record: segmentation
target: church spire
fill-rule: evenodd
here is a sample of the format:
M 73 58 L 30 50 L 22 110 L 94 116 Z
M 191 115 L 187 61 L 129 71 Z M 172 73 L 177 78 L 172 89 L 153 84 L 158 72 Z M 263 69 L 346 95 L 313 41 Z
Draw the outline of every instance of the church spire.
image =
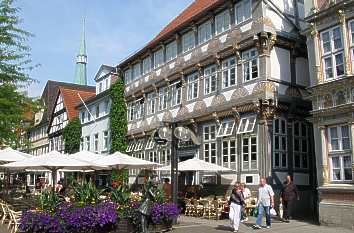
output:
M 81 36 L 79 52 L 77 56 L 76 57 L 76 67 L 74 83 L 82 85 L 87 85 L 87 76 L 86 72 L 87 56 L 86 51 L 85 32 L 85 19 L 83 19 L 83 28 Z

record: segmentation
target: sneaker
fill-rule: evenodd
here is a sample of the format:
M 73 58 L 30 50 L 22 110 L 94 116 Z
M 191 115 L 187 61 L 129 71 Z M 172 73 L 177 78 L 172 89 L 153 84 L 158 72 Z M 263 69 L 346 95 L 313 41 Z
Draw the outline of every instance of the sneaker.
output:
M 247 216 L 244 220 L 244 222 L 247 222 L 248 221 L 248 217 Z
M 270 226 L 266 226 L 266 229 L 270 229 L 272 227 Z
M 236 233 L 239 231 L 237 230 L 232 231 L 235 233 Z
M 253 225 L 253 229 L 261 229 L 261 226 L 257 225 Z
M 246 221 L 243 219 L 240 220 L 241 224 L 242 223 Z

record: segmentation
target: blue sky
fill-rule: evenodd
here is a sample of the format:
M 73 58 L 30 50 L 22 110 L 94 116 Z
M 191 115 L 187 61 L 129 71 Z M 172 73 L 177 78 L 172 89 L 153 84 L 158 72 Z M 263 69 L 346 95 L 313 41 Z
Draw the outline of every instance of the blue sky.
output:
M 94 85 L 93 78 L 101 64 L 116 65 L 123 59 L 140 48 L 155 36 L 159 31 L 193 1 L 191 0 L 44 0 L 18 0 L 15 4 L 21 8 L 20 16 L 23 20 L 22 28 L 36 35 L 27 42 L 32 49 L 32 61 L 41 65 L 29 74 L 40 82 L 29 87 L 29 96 L 40 96 L 47 79 L 69 82 L 73 81 L 75 69 L 75 58 L 78 51 L 83 17 L 86 17 L 86 39 L 88 58 L 88 83 Z

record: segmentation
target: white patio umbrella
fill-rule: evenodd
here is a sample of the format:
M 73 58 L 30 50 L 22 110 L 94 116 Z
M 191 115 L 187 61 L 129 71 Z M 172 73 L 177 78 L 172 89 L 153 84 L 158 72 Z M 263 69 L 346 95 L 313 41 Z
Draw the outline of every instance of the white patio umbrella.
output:
M 211 163 L 206 162 L 197 158 L 192 158 L 194 159 L 189 159 L 178 163 L 178 170 L 181 171 L 216 171 L 214 172 L 221 171 L 231 171 L 231 169 L 227 168 Z M 155 170 L 162 171 L 169 171 L 171 170 L 171 166 L 163 166 L 165 167 L 158 168 Z
M 13 149 L 9 147 L 2 150 L 0 150 L 0 163 L 9 162 L 19 161 L 23 160 L 27 158 L 34 157 L 29 154 L 18 151 Z
M 70 157 L 79 160 L 84 161 L 91 162 L 95 160 L 102 159 L 104 156 L 94 153 L 89 151 L 83 150 L 70 155 Z
M 1 166 L 11 169 L 47 169 L 51 171 L 53 175 L 53 185 L 55 184 L 56 178 L 56 172 L 60 169 L 68 169 L 72 170 L 77 169 L 87 170 L 92 169 L 103 169 L 95 164 L 91 162 L 84 161 L 75 159 L 69 156 L 56 151 L 52 151 L 46 154 L 25 159 L 21 161 L 14 162 L 7 164 Z
M 152 162 L 133 157 L 126 154 L 124 154 L 120 152 L 115 152 L 114 154 L 108 155 L 93 161 L 91 161 L 100 166 L 106 166 L 117 169 L 129 169 L 144 168 L 151 169 L 155 167 L 159 166 L 159 164 Z

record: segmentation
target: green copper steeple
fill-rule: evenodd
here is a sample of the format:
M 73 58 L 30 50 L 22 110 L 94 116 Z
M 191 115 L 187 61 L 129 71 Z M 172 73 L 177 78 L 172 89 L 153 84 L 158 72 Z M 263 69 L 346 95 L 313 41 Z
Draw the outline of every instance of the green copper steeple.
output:
M 79 52 L 77 56 L 76 57 L 76 68 L 74 82 L 75 84 L 86 85 L 87 85 L 87 73 L 86 69 L 87 59 L 86 49 L 85 36 L 85 18 L 83 21 L 83 28 L 81 36 Z

